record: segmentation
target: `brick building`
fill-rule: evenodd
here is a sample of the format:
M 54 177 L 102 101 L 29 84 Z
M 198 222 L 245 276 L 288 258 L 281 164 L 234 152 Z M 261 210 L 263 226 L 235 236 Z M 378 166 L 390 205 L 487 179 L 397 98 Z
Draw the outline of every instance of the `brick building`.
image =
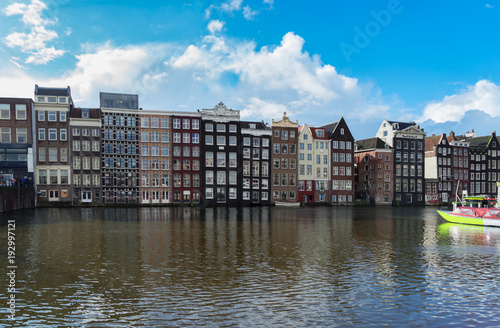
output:
M 70 114 L 70 128 L 69 132 L 70 136 L 70 150 L 72 173 L 73 195 L 73 204 L 102 204 L 101 191 L 101 118 L 99 108 L 72 108 Z
M 368 139 L 360 140 L 355 141 L 355 151 L 354 155 L 356 160 L 357 169 L 356 180 L 356 192 L 357 198 L 364 199 L 369 199 L 371 204 L 380 205 L 392 205 L 393 199 L 392 171 L 393 165 L 393 149 L 378 137 Z
M 37 133 L 37 147 L 36 176 L 35 180 L 37 184 L 38 191 L 37 200 L 38 205 L 45 205 L 59 203 L 70 203 L 72 199 L 71 190 L 71 170 L 69 154 L 69 139 L 68 135 L 69 123 L 69 114 L 73 104 L 70 87 L 64 88 L 54 88 L 40 87 L 35 85 L 34 97 L 35 95 L 34 108 L 36 120 L 35 124 Z
M 1 136 L 0 143 L 0 185 L 11 185 L 14 178 L 19 182 L 24 178 L 26 184 L 33 185 L 34 164 L 34 145 L 35 141 L 33 137 L 34 119 L 33 103 L 32 99 L 26 98 L 0 98 L 0 132 Z
M 325 129 L 331 142 L 331 203 L 335 205 L 354 205 L 354 139 L 343 117 L 339 121 L 324 125 L 319 127 Z
M 297 147 L 298 145 L 298 120 L 294 123 L 287 117 L 285 112 L 281 120 L 276 122 L 273 119 L 271 125 L 273 135 L 272 137 L 273 153 L 272 158 L 273 162 L 272 169 L 272 203 L 280 202 L 295 203 L 299 201 L 297 193 L 297 189 L 298 167 L 297 169 L 298 157 Z

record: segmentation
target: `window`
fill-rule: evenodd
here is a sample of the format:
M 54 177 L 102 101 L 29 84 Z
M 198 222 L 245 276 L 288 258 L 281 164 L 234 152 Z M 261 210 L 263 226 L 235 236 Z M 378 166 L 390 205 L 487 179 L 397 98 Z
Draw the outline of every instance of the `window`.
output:
M 217 124 L 216 126 L 217 132 L 226 132 L 226 125 L 224 124 Z
M 6 128 L 2 127 L 1 129 L 0 127 L 1 141 L 3 143 L 10 143 L 11 141 L 11 130 L 10 128 Z
M 183 129 L 190 129 L 190 119 L 183 119 L 182 121 L 182 125 Z
M 61 148 L 60 151 L 60 161 L 63 162 L 67 162 L 67 148 Z
M 0 104 L 0 119 L 6 120 L 10 120 L 10 105 L 8 104 Z
M 199 143 L 199 133 L 193 133 L 192 136 L 192 143 L 197 143 L 195 144 Z
M 54 141 L 57 140 L 57 129 L 48 129 L 48 140 Z
M 47 170 L 43 169 L 44 170 L 39 170 L 39 184 L 47 184 Z
M 198 130 L 199 128 L 199 120 L 197 119 L 192 119 L 192 129 L 194 130 Z
M 67 118 L 66 113 L 66 112 L 60 112 L 60 122 L 66 122 L 66 116 Z
M 235 152 L 231 152 L 230 154 L 229 152 L 229 167 L 237 167 L 237 154 Z
M 38 111 L 38 121 L 45 121 L 45 112 L 43 111 Z
M 209 132 L 213 132 L 213 124 L 206 123 L 208 124 L 205 125 L 205 131 Z
M 57 162 L 58 159 L 58 155 L 57 148 L 49 148 L 49 161 L 52 162 Z
M 205 143 L 208 145 L 213 145 L 213 136 L 211 135 L 206 135 L 205 138 Z
M 43 128 L 39 128 L 38 131 L 38 140 L 45 140 L 46 136 L 45 138 L 45 129 Z
M 213 167 L 213 152 L 206 152 L 206 166 L 209 167 Z
M 217 136 L 217 145 L 221 146 L 225 146 L 226 144 L 226 137 L 224 136 Z
M 174 118 L 173 121 L 173 128 L 176 129 L 180 129 L 181 125 L 181 119 L 177 118 Z
M 41 162 L 45 162 L 46 160 L 46 149 L 44 148 L 39 148 L 39 161 Z
M 229 132 L 231 133 L 235 133 L 237 132 L 237 128 L 236 125 L 232 124 L 230 125 L 229 126 Z
M 62 141 L 66 141 L 67 139 L 67 130 L 65 129 L 61 129 L 60 132 L 60 140 Z
M 57 113 L 54 111 L 49 111 L 48 114 L 48 121 L 51 122 L 56 122 L 57 120 Z
M 16 119 L 19 120 L 26 120 L 26 105 L 24 104 L 17 104 L 15 105 L 16 113 Z
M 217 167 L 226 167 L 226 154 L 223 152 L 217 152 Z
M 206 171 L 206 184 L 213 184 L 214 180 L 214 177 L 213 173 L 215 172 L 211 171 Z

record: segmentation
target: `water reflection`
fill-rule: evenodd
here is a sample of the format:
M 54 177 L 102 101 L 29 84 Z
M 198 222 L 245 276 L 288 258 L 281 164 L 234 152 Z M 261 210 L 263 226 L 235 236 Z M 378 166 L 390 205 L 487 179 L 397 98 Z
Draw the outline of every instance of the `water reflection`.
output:
M 489 230 L 442 224 L 434 209 L 364 208 L 342 207 L 292 208 L 259 207 L 243 208 L 157 208 L 106 208 L 42 209 L 17 215 L 18 312 L 14 326 L 188 326 L 311 326 L 353 326 L 380 326 L 381 322 L 394 327 L 410 325 L 420 327 L 450 325 L 499 325 L 499 261 L 500 229 Z M 0 241 L 6 244 L 6 226 L 1 226 Z M 2 303 L 8 298 L 5 287 L 0 292 Z M 12 324 L 3 318 L 2 323 Z

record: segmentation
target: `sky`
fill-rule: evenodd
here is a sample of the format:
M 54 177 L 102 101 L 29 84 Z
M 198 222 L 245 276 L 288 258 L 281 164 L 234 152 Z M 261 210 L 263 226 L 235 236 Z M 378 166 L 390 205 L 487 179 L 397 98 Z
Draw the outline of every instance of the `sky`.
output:
M 242 120 L 271 122 L 280 120 L 285 112 L 292 121 L 317 127 L 344 118 L 356 140 L 373 137 L 383 120 L 418 122 L 428 135 L 454 132 L 458 135 L 473 130 L 479 135 L 490 135 L 500 124 L 500 0 L 459 0 L 454 2 L 414 0 L 301 1 L 293 0 L 152 1 L 104 0 L 0 0 L 0 97 L 19 97 L 32 98 L 35 84 L 45 87 L 71 87 L 74 104 L 79 107 L 99 107 L 99 92 L 139 94 L 139 107 L 150 110 L 187 111 L 213 107 L 221 101 L 230 108 L 240 111 Z

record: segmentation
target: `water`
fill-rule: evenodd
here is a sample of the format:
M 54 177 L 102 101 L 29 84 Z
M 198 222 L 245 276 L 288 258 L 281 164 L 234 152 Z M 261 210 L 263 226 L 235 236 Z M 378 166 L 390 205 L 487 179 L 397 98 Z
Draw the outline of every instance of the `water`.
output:
M 105 208 L 43 209 L 6 213 L 2 220 L 16 219 L 16 320 L 8 320 L 9 278 L 2 279 L 4 286 L 0 286 L 1 325 L 27 327 L 182 327 L 188 326 L 221 327 L 275 326 L 296 327 L 320 326 L 337 327 L 403 327 L 496 327 L 500 326 L 500 229 L 445 224 L 433 208 L 334 207 L 298 208 L 255 207 L 202 209 L 190 208 Z M 0 228 L 0 272 L 4 278 L 7 272 L 7 227 L 4 223 Z

